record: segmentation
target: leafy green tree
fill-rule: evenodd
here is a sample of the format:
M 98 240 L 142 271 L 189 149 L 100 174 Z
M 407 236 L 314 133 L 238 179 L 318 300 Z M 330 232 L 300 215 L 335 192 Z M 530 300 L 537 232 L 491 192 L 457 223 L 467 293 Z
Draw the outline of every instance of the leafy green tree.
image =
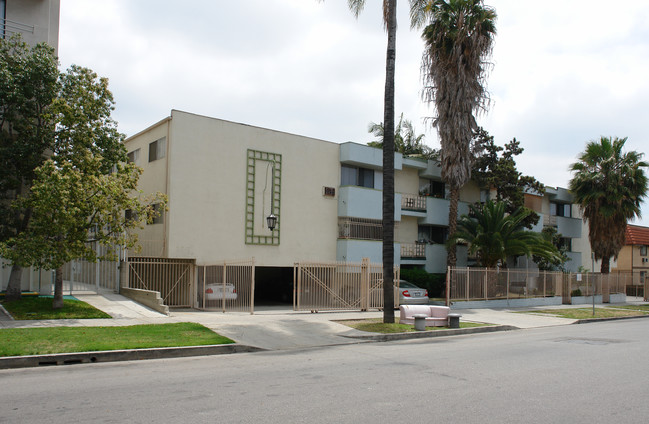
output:
M 475 143 L 482 152 L 475 158 L 472 169 L 472 179 L 484 190 L 496 190 L 496 201 L 505 201 L 507 213 L 513 213 L 516 209 L 525 207 L 525 192 L 529 190 L 540 195 L 545 193 L 544 185 L 531 176 L 523 175 L 516 167 L 515 157 L 521 154 L 524 150 L 515 137 L 503 147 L 496 145 L 493 137 L 487 131 L 480 127 L 475 134 Z M 540 216 L 532 210 L 524 223 L 525 228 L 530 228 L 538 223 Z
M 494 268 L 500 265 L 505 267 L 507 258 L 511 257 L 535 255 L 550 260 L 555 260 L 559 253 L 553 244 L 545 239 L 540 233 L 525 230 L 522 224 L 531 211 L 522 208 L 518 209 L 511 214 L 506 213 L 506 206 L 504 202 L 487 201 L 484 205 L 476 204 L 470 206 L 470 214 L 462 216 L 458 222 L 457 231 L 448 243 L 459 243 L 468 244 L 469 254 L 477 255 L 479 265 L 490 268 Z
M 56 270 L 54 308 L 62 308 L 62 266 L 71 260 L 81 258 L 91 261 L 114 258 L 114 248 L 117 244 L 132 248 L 138 239 L 130 230 L 141 225 L 144 220 L 152 219 L 155 212 L 154 203 L 164 203 L 165 199 L 158 195 L 148 199 L 138 197 L 136 187 L 141 170 L 132 164 L 127 164 L 126 150 L 123 144 L 124 136 L 118 132 L 116 122 L 112 120 L 113 98 L 108 88 L 108 81 L 86 68 L 72 66 L 67 72 L 60 75 L 57 95 L 48 107 L 49 115 L 43 118 L 56 123 L 52 134 L 50 158 L 32 171 L 34 176 L 28 192 L 18 197 L 11 205 L 17 211 L 30 211 L 30 219 L 23 229 L 0 243 L 0 254 L 19 267 L 35 266 Z M 90 242 L 95 242 L 108 246 L 106 254 L 99 258 Z M 126 209 L 132 212 L 128 218 L 125 213 Z
M 44 43 L 30 48 L 18 35 L 8 39 L 0 39 L 0 243 L 11 237 L 15 237 L 26 229 L 32 215 L 31 210 L 13 208 L 12 203 L 19 197 L 27 194 L 32 181 L 35 177 L 34 170 L 43 163 L 53 146 L 55 122 L 51 117 L 51 106 L 58 93 L 58 63 L 52 48 Z M 22 267 L 14 263 L 12 266 L 6 294 L 8 300 L 20 298 L 21 290 Z
M 601 273 L 608 273 L 610 258 L 616 258 L 625 241 L 625 230 L 628 220 L 641 216 L 640 206 L 647 193 L 648 180 L 644 169 L 649 165 L 642 160 L 642 154 L 634 151 L 623 152 L 623 148 L 628 138 L 602 137 L 598 140 L 587 143 L 585 151 L 579 156 L 578 161 L 571 165 L 571 170 L 574 174 L 569 184 L 575 202 L 582 207 L 584 221 L 588 223 L 590 244 L 596 260 L 601 260 Z
M 555 227 L 544 227 L 541 233 L 543 238 L 554 245 L 557 250 L 558 255 L 554 257 L 548 258 L 542 257 L 537 255 L 533 255 L 533 259 L 540 270 L 549 271 L 560 271 L 565 272 L 565 263 L 571 260 L 567 254 L 568 250 L 568 246 L 563 241 L 562 235 L 557 230 Z
M 428 159 L 436 158 L 438 152 L 427 146 L 424 142 L 425 135 L 421 134 L 417 135 L 411 121 L 403 118 L 403 112 L 396 126 L 394 135 L 395 143 L 395 151 L 406 156 L 417 156 Z M 383 144 L 384 130 L 382 122 L 379 124 L 371 122 L 368 127 L 368 132 L 377 137 L 376 141 L 367 142 L 369 147 L 382 148 Z
M 478 127 L 474 115 L 488 106 L 488 95 L 485 87 L 488 59 L 491 53 L 496 30 L 496 13 L 492 8 L 485 6 L 482 0 L 431 0 L 426 4 L 424 16 L 431 19 L 423 31 L 425 46 L 422 68 L 425 85 L 424 98 L 429 102 L 434 102 L 437 113 L 432 125 L 437 128 L 441 145 L 441 155 L 442 178 L 449 185 L 450 191 L 449 224 L 449 234 L 452 238 L 456 231 L 459 195 L 459 190 L 470 178 L 472 161 L 471 142 L 474 132 Z M 456 247 L 451 243 L 448 247 L 448 266 L 456 266 Z M 417 22 L 425 22 L 424 18 Z

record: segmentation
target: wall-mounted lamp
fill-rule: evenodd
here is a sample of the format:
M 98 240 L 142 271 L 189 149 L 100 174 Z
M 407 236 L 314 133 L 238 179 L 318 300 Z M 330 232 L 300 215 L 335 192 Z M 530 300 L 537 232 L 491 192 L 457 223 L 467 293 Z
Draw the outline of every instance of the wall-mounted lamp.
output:
M 267 224 L 268 230 L 269 228 L 272 232 L 274 230 L 277 224 L 278 218 L 277 216 L 272 213 L 270 215 L 266 217 Z

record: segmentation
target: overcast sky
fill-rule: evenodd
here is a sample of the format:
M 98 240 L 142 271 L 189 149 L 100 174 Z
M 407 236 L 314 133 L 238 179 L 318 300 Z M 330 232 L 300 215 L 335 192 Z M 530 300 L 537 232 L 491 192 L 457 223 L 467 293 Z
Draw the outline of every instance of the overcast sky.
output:
M 61 0 L 59 56 L 62 66 L 83 65 L 108 78 L 117 104 L 114 116 L 123 132 L 130 136 L 169 115 L 171 108 L 331 141 L 365 143 L 374 139 L 366 132 L 369 122 L 382 122 L 386 38 L 381 19 L 381 0 L 369 0 L 358 21 L 347 9 L 347 0 L 212 0 L 102 0 Z M 600 0 L 547 0 L 541 3 L 522 0 L 490 0 L 498 15 L 496 39 L 488 85 L 493 102 L 490 111 L 477 120 L 502 145 L 516 137 L 526 151 L 516 159 L 520 170 L 548 185 L 566 187 L 571 176 L 568 170 L 588 141 L 604 136 L 628 137 L 627 149 L 647 153 L 649 114 L 649 1 L 631 0 L 616 3 Z M 396 89 L 396 113 L 410 119 L 431 147 L 439 147 L 436 132 L 422 121 L 435 112 L 421 101 L 420 65 L 423 46 L 419 31 L 410 31 L 407 0 L 400 0 L 398 15 Z M 649 225 L 649 206 L 645 204 L 640 225 Z

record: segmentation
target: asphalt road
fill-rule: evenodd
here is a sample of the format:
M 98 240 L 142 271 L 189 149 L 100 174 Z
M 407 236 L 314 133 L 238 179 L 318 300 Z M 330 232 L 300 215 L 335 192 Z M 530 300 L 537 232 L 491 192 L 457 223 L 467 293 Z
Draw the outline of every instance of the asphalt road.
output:
M 474 335 L 384 343 L 368 343 L 320 348 L 177 359 L 61 366 L 48 368 L 0 370 L 0 423 L 342 423 L 575 423 L 646 423 L 649 419 L 649 384 L 648 380 L 649 319 L 638 319 Z

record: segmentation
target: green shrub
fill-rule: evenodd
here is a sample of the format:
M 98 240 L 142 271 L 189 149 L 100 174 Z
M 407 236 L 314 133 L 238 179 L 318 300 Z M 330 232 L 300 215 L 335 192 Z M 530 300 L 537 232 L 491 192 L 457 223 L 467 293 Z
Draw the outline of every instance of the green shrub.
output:
M 408 281 L 420 287 L 428 290 L 428 297 L 443 297 L 446 285 L 445 274 L 431 274 L 422 269 L 417 268 L 415 269 L 401 269 L 401 279 Z
M 580 289 L 576 289 L 571 292 L 571 296 L 582 296 L 582 293 Z

